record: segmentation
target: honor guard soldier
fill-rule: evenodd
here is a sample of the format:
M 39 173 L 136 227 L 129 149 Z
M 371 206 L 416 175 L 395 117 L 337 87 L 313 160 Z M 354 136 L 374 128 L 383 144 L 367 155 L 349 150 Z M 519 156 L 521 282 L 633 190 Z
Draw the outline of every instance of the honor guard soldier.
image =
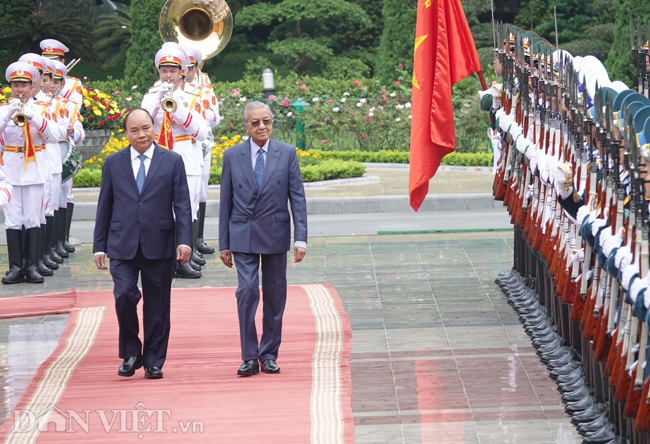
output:
M 42 254 L 51 239 L 47 236 L 52 230 L 54 225 L 58 220 L 53 218 L 53 213 L 55 198 L 58 205 L 58 197 L 60 190 L 60 182 L 52 182 L 52 175 L 56 168 L 56 164 L 60 164 L 60 149 L 57 140 L 65 135 L 65 129 L 57 120 L 58 103 L 43 91 L 43 81 L 48 77 L 46 82 L 49 94 L 51 72 L 47 71 L 48 61 L 38 54 L 28 53 L 20 57 L 19 62 L 26 62 L 38 69 L 39 73 L 39 80 L 34 82 L 33 98 L 39 103 L 47 107 L 46 115 L 52 125 L 57 126 L 57 133 L 55 137 L 45 141 L 40 152 L 36 153 L 41 172 L 45 177 L 43 203 L 41 209 L 39 245 L 39 250 Z M 58 265 L 48 256 L 44 263 L 43 257 L 39 255 L 38 270 L 42 276 L 53 276 L 53 269 L 58 269 Z M 56 266 L 50 269 L 52 265 Z
M 208 135 L 208 127 L 201 123 L 202 119 L 198 97 L 183 91 L 181 87 L 181 71 L 187 63 L 187 56 L 182 49 L 174 47 L 168 45 L 156 53 L 155 64 L 158 69 L 161 83 L 144 96 L 141 106 L 153 117 L 156 134 L 156 143 L 165 148 L 173 150 L 182 156 L 186 172 L 190 197 L 192 201 L 192 213 L 195 220 L 198 209 L 198 201 L 191 198 L 198 195 L 201 175 L 201 164 L 198 160 L 197 151 L 201 150 L 200 144 L 192 143 L 192 140 L 205 140 Z M 179 261 L 176 276 L 186 278 L 198 278 L 202 275 L 192 268 L 188 263 L 182 265 Z
M 54 67 L 53 85 L 56 92 L 55 98 L 61 101 L 62 105 L 57 116 L 62 120 L 66 130 L 61 142 L 67 142 L 67 149 L 72 150 L 75 145 L 83 141 L 85 137 L 85 132 L 80 119 L 79 110 L 77 103 L 71 100 L 67 100 L 61 96 L 67 82 L 67 67 L 61 62 L 57 61 L 53 61 Z M 74 204 L 73 197 L 71 193 L 72 179 L 62 184 L 58 202 L 58 212 L 60 216 L 60 223 L 55 225 L 58 229 L 54 231 L 53 240 L 53 247 L 58 255 L 64 258 L 68 258 L 69 254 L 75 251 L 74 247 L 67 242 L 69 234 Z M 59 161 L 59 181 L 61 182 L 62 165 Z M 65 189 L 68 193 L 63 193 Z M 57 208 L 55 204 L 55 212 Z
M 34 83 L 39 77 L 39 71 L 33 66 L 24 62 L 15 62 L 6 69 L 6 78 L 12 89 L 12 99 L 4 116 L 4 121 L 0 123 L 0 147 L 4 148 L 4 171 L 13 187 L 12 199 L 4 210 L 10 268 L 8 274 L 1 280 L 4 285 L 24 282 L 41 283 L 45 281 L 38 271 L 40 223 L 45 181 L 50 179 L 43 174 L 42 164 L 37 159 L 37 153 L 47 139 L 55 139 L 60 129 L 46 118 L 47 107 L 32 100 Z M 22 243 L 22 232 L 23 226 L 26 231 L 24 249 Z M 23 271 L 23 259 L 25 259 L 25 268 Z
M 75 103 L 78 109 L 82 106 L 83 101 L 82 86 L 80 79 L 68 76 L 66 71 L 65 82 L 59 94 L 64 99 L 69 100 Z M 64 44 L 54 39 L 46 39 L 40 42 L 43 57 L 51 59 L 60 62 L 65 66 L 65 54 L 70 51 Z M 69 232 L 74 206 L 74 197 L 72 193 L 73 180 L 71 179 L 61 185 L 61 200 L 65 195 L 65 202 L 64 206 L 67 210 L 66 232 Z M 74 252 L 74 247 L 68 244 L 67 252 Z
M 216 127 L 220 123 L 221 119 L 219 112 L 219 102 L 217 101 L 212 88 L 202 84 L 200 79 L 198 66 L 202 64 L 202 54 L 198 48 L 190 45 L 184 45 L 183 47 L 190 58 L 191 64 L 187 67 L 186 82 L 186 91 L 192 92 L 200 96 L 205 115 L 205 119 L 210 128 Z M 206 210 L 207 196 L 211 167 L 212 155 L 212 149 L 214 145 L 214 141 L 211 130 L 208 138 L 203 144 L 203 157 L 202 161 L 203 171 L 199 196 L 199 205 L 197 243 L 196 250 L 202 254 L 213 254 L 215 250 L 207 245 L 204 240 L 204 231 Z

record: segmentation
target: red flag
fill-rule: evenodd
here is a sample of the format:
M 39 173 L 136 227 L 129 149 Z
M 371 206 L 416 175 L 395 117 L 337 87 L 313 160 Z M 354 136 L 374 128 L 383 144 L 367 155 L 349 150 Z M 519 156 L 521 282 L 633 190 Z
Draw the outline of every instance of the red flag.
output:
M 410 160 L 409 185 L 410 205 L 417 211 L 428 193 L 429 181 L 435 174 L 443 157 L 455 150 L 455 137 L 452 101 L 452 86 L 456 83 L 474 72 L 478 72 L 484 85 L 477 52 L 460 0 L 418 0 L 418 5 L 414 62 L 413 97 Z

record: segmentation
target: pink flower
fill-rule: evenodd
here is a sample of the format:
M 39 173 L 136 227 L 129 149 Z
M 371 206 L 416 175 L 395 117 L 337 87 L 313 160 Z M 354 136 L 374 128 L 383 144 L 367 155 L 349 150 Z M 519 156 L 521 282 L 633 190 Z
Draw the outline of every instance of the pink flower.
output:
M 388 100 L 385 98 L 383 99 L 383 103 L 387 103 Z
M 327 143 L 327 140 L 322 140 L 322 143 L 325 144 Z
M 356 80 L 355 82 L 354 80 L 354 85 L 357 86 L 360 84 L 360 81 Z
M 227 126 L 231 126 L 231 122 L 229 122 L 228 121 Z
M 365 133 L 364 135 L 361 136 L 361 139 L 365 139 L 366 137 Z
M 299 85 L 301 83 L 297 82 L 296 81 L 296 85 Z
M 271 95 L 268 97 L 270 98 L 268 99 L 272 101 L 275 100 L 275 95 Z
M 381 91 L 381 95 L 382 94 L 386 93 L 386 89 L 384 87 Z
M 350 135 L 353 136 L 356 134 L 353 132 L 351 132 Z
M 290 106 L 289 105 L 289 102 L 287 97 L 286 96 L 283 100 L 283 101 L 282 105 L 286 107 Z
M 366 89 L 366 86 L 362 85 L 361 88 L 362 89 Z
M 302 90 L 306 89 L 306 85 L 304 84 L 303 83 L 300 87 L 301 91 Z
M 331 100 L 330 98 L 327 103 L 330 104 L 333 102 L 332 98 Z
M 235 96 L 239 96 L 240 94 L 238 90 L 237 89 L 233 89 L 232 92 Z
M 366 116 L 365 119 L 366 120 L 370 120 L 370 116 Z
M 114 94 L 114 95 L 118 95 L 121 93 L 119 91 L 115 91 Z
M 400 64 L 399 62 L 398 67 L 403 67 L 404 66 L 401 62 Z
M 400 84 L 401 82 L 400 81 L 396 81 L 395 84 L 396 86 Z

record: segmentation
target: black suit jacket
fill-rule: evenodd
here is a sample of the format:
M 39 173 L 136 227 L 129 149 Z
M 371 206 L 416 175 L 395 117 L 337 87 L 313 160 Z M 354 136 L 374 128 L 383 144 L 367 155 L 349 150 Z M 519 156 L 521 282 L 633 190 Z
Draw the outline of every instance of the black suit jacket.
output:
M 177 244 L 192 246 L 192 222 L 190 200 L 183 160 L 179 154 L 162 148 L 156 144 L 142 192 L 139 194 L 133 171 L 129 147 L 107 157 L 105 161 L 95 223 L 93 252 L 105 252 L 111 259 L 129 260 L 134 258 L 139 245 L 146 259 L 163 259 L 175 257 Z

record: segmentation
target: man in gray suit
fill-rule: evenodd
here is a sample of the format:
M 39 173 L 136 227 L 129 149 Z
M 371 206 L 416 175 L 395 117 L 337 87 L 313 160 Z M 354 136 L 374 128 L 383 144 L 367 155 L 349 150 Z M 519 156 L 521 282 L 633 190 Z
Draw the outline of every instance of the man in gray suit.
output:
M 236 374 L 243 376 L 250 376 L 259 372 L 260 368 L 267 373 L 279 373 L 280 369 L 276 363 L 281 340 L 282 318 L 286 302 L 287 282 L 286 276 L 287 253 L 291 248 L 291 222 L 287 204 L 290 202 L 294 225 L 294 259 L 296 263 L 302 261 L 306 255 L 307 227 L 306 202 L 301 174 L 295 147 L 271 138 L 273 127 L 273 114 L 268 106 L 260 102 L 251 102 L 243 109 L 243 122 L 250 137 L 248 141 L 224 151 L 221 181 L 219 217 L 219 240 L 220 258 L 227 267 L 233 267 L 233 255 L 238 275 L 238 286 L 236 293 L 243 363 Z M 259 301 L 259 272 L 260 258 L 262 269 L 263 314 L 263 332 L 259 347 L 255 321 L 255 315 Z

